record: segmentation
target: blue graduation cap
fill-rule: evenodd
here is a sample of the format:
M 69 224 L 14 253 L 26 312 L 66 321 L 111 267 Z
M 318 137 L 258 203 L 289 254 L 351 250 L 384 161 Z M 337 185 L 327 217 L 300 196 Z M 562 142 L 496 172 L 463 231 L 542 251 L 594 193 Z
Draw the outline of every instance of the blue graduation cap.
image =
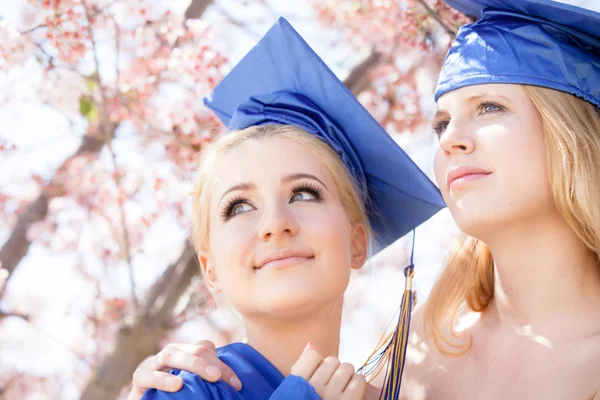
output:
M 239 130 L 252 126 L 268 124 L 282 124 L 298 126 L 322 139 L 334 149 L 343 161 L 363 193 L 370 222 L 378 245 L 384 247 L 403 236 L 428 219 L 445 206 L 438 189 L 393 140 L 284 18 L 280 18 L 259 42 L 231 71 L 215 89 L 211 96 L 205 99 L 205 103 L 230 130 Z
M 600 13 L 579 7 L 550 0 L 444 0 L 450 5 L 468 15 L 480 18 L 475 22 L 461 27 L 453 44 L 447 55 L 441 71 L 435 95 L 436 100 L 445 93 L 464 86 L 489 83 L 502 83 L 523 84 L 547 87 L 572 94 L 600 107 Z

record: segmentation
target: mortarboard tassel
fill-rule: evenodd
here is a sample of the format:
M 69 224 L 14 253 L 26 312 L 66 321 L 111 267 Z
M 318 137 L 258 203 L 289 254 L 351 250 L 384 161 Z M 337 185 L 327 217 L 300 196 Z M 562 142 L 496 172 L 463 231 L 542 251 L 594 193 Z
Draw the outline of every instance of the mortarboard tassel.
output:
M 410 265 L 404 269 L 405 281 L 405 290 L 402 298 L 397 325 L 393 332 L 383 337 L 367 361 L 359 370 L 359 372 L 364 372 L 370 382 L 375 379 L 385 366 L 386 371 L 381 393 L 379 398 L 385 400 L 395 400 L 399 399 L 402 376 L 404 368 L 406 355 L 412 310 L 416 301 L 416 293 L 412 289 L 412 280 L 414 276 L 414 266 L 413 262 L 414 248 L 414 230 Z

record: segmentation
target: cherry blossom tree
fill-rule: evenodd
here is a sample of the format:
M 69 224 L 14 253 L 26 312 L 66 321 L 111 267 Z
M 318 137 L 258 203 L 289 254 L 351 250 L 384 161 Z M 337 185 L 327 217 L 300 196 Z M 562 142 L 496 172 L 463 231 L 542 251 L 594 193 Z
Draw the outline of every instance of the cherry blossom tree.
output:
M 452 9 L 441 0 L 428 1 L 424 0 L 364 0 L 360 1 L 333 0 L 329 1 L 314 1 L 320 20 L 327 25 L 340 27 L 345 31 L 348 41 L 358 49 L 372 45 L 381 55 L 378 66 L 371 71 L 367 85 L 361 93 L 359 98 L 390 133 L 420 132 L 419 127 L 430 122 L 431 115 L 423 104 L 432 102 L 432 88 L 451 39 L 459 27 L 469 21 L 464 15 Z
M 157 326 L 153 345 L 130 359 L 119 383 L 103 382 L 113 390 L 107 396 L 84 392 L 84 398 L 114 398 L 128 381 L 134 366 L 157 347 L 159 339 L 171 328 L 174 305 L 189 286 L 192 274 L 181 271 L 182 261 L 173 263 L 177 278 L 165 283 L 156 282 L 155 287 L 165 289 L 184 276 L 188 281 L 173 290 L 172 301 L 167 293 L 149 293 L 144 301 L 139 300 L 133 273 L 133 261 L 143 250 L 145 236 L 161 215 L 169 211 L 183 227 L 190 181 L 195 167 L 195 154 L 221 129 L 213 116 L 200 106 L 198 99 L 210 91 L 221 77 L 227 59 L 212 48 L 211 26 L 198 19 L 210 1 L 193 1 L 185 13 L 176 13 L 157 2 L 138 0 L 46 0 L 32 3 L 26 10 L 25 19 L 29 26 L 21 32 L 3 20 L 1 27 L 0 66 L 9 73 L 35 59 L 41 78 L 35 88 L 37 101 L 64 115 L 73 128 L 71 134 L 80 136 L 80 146 L 46 177 L 32 174 L 25 192 L 17 184 L 2 189 L 3 222 L 14 227 L 0 251 L 3 273 L 3 288 L 11 289 L 7 282 L 33 242 L 57 252 L 78 251 L 106 267 L 129 270 L 129 296 L 111 295 L 101 288 L 102 281 L 83 260 L 78 268 L 83 278 L 98 289 L 85 312 L 81 335 L 92 335 L 96 348 L 76 351 L 81 362 L 92 367 L 112 350 L 115 333 L 125 331 L 140 319 L 153 320 Z M 125 154 L 114 148 L 119 136 L 135 138 L 135 152 L 160 154 L 145 158 L 170 170 L 162 173 L 159 168 L 134 168 Z M 47 386 L 33 384 L 37 378 L 9 368 L 2 381 L 6 393 L 25 393 L 23 386 L 44 392 Z M 23 315 L 33 324 L 41 317 L 29 307 L 21 307 L 19 295 L 11 296 L 10 290 L 3 298 L 3 316 Z M 2 157 L 7 164 L 22 156 L 14 143 L 4 142 Z M 160 318 L 153 310 L 155 298 L 163 295 Z M 94 237 L 83 250 L 81 241 L 91 230 Z M 191 252 L 186 248 L 179 260 L 190 260 Z M 75 385 L 82 388 L 87 378 L 80 379 Z M 4 104 L 12 101 L 5 91 Z M 126 315 L 134 320 L 124 322 Z
M 0 177 L 0 224 L 6 227 L 0 252 L 0 338 L 9 350 L 35 346 L 51 341 L 71 356 L 68 370 L 33 372 L 6 363 L 7 355 L 0 350 L 0 392 L 7 398 L 25 398 L 41 393 L 53 398 L 105 399 L 123 397 L 135 366 L 192 322 L 204 326 L 216 341 L 226 342 L 235 336 L 235 326 L 223 322 L 201 280 L 197 261 L 187 239 L 190 222 L 190 192 L 199 154 L 223 128 L 199 100 L 215 86 L 230 66 L 227 55 L 218 49 L 215 26 L 201 17 L 214 6 L 249 7 L 256 4 L 242 0 L 203 0 L 169 2 L 149 0 L 32 0 L 23 8 L 21 27 L 0 19 L 0 108 L 38 110 L 58 116 L 63 122 L 63 136 L 44 141 L 45 127 L 33 141 L 42 143 L 40 150 L 30 151 L 17 134 L 0 133 L 0 163 L 12 167 L 11 177 Z M 313 4 L 321 24 L 344 32 L 346 42 L 366 57 L 347 74 L 345 83 L 391 133 L 417 132 L 429 118 L 425 104 L 450 37 L 465 19 L 439 1 L 393 0 L 330 0 Z M 44 249 L 45 254 L 69 254 L 69 269 L 63 273 L 56 260 L 48 267 L 47 280 L 29 290 L 15 289 L 21 274 L 40 274 L 24 262 L 36 249 Z M 73 328 L 66 338 L 50 337 L 43 328 L 57 314 L 70 316 Z M 80 290 L 63 301 L 56 300 L 64 281 L 61 277 L 68 276 Z M 4 340 L 2 331 L 19 332 L 25 325 L 45 338 L 33 344 L 30 334 Z M 35 169 L 35 155 L 60 151 L 65 156 Z M 242 28 L 247 22 L 225 15 L 220 21 Z M 71 142 L 70 148 L 54 147 L 54 140 Z M 268 9 L 268 1 L 254 2 Z M 34 110 L 24 120 L 36 118 Z

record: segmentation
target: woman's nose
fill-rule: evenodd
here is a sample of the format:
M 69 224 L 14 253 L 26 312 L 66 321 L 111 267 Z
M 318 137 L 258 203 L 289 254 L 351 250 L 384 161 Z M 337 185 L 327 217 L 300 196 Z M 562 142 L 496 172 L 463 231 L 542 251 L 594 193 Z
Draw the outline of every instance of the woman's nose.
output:
M 283 204 L 276 204 L 278 205 L 267 206 L 263 215 L 263 217 L 258 230 L 258 234 L 261 240 L 265 241 L 279 237 L 289 236 L 292 237 L 298 232 L 298 225 L 291 212 L 287 206 Z
M 475 142 L 473 137 L 470 133 L 467 124 L 462 124 L 457 121 L 451 120 L 440 138 L 440 146 L 447 155 L 465 153 L 467 154 L 472 152 L 475 148 Z

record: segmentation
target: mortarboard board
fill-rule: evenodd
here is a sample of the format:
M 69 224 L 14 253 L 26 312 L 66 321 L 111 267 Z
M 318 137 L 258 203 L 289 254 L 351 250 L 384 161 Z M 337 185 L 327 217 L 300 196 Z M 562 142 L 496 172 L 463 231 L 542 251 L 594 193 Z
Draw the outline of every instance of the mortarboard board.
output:
M 297 126 L 322 139 L 336 151 L 355 180 L 363 197 L 377 244 L 376 250 L 383 248 L 409 232 L 445 207 L 439 190 L 394 141 L 285 19 L 280 18 L 259 42 L 231 71 L 204 102 L 231 131 L 266 124 L 283 124 Z M 374 364 L 382 365 L 386 354 L 391 355 L 390 392 L 383 391 L 384 398 L 397 398 L 407 341 L 407 334 L 414 297 L 410 282 L 414 273 L 412 262 L 405 270 L 407 281 L 398 324 L 383 352 L 377 356 Z
M 547 87 L 572 94 L 600 107 L 600 13 L 583 8 L 550 0 L 520 0 L 516 1 L 494 0 L 445 0 L 448 4 L 468 15 L 480 18 L 475 22 L 461 27 L 443 65 L 435 94 L 436 100 L 445 93 L 464 86 L 489 83 L 513 83 Z
M 445 206 L 438 189 L 393 140 L 286 20 L 281 17 L 259 42 L 231 71 L 214 90 L 211 96 L 205 99 L 205 103 L 230 130 L 244 129 L 250 126 L 276 123 L 298 126 L 327 142 L 342 159 L 363 193 L 373 231 L 379 247 L 384 247 L 403 236 L 428 219 Z

